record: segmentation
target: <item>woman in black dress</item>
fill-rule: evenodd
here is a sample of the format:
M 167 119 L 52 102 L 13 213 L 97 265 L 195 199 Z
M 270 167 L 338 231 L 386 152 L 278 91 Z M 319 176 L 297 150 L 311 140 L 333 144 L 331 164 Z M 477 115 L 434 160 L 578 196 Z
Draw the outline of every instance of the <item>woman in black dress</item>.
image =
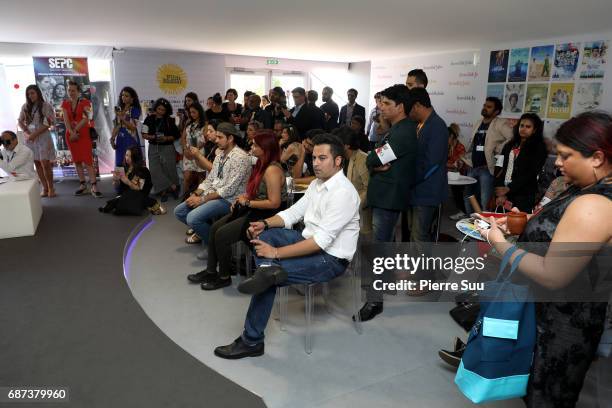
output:
M 568 189 L 542 208 L 537 214 L 532 215 L 519 239 L 519 243 L 545 242 L 541 251 L 528 252 L 517 269 L 531 281 L 534 289 L 552 291 L 557 294 L 563 289 L 565 295 L 571 294 L 570 289 L 585 285 L 595 291 L 600 291 L 597 300 L 609 298 L 610 293 L 600 282 L 610 279 L 610 270 L 599 266 L 593 258 L 608 250 L 612 241 L 612 116 L 605 113 L 589 112 L 573 118 L 562 125 L 555 136 L 558 142 L 556 164 L 570 185 Z M 548 408 L 574 407 L 578 400 L 585 376 L 594 357 L 603 331 L 607 302 L 566 302 L 536 303 L 536 315 L 537 335 L 531 374 L 525 401 L 527 407 Z M 480 230 L 500 254 L 504 254 L 512 245 L 506 241 L 502 230 L 506 229 L 506 220 L 490 218 L 491 230 Z M 559 254 L 563 243 L 569 243 L 573 254 Z M 511 257 L 512 262 L 521 250 Z M 574 253 L 579 249 L 580 256 Z
M 231 122 L 231 117 L 230 112 L 225 109 L 223 105 L 223 101 L 221 95 L 217 92 L 212 98 L 212 106 L 206 110 L 205 114 L 208 121 L 213 120 L 217 120 L 219 123 L 224 122 Z
M 546 160 L 547 154 L 547 149 L 543 139 L 543 123 L 537 114 L 527 113 L 522 115 L 514 130 L 514 137 L 502 148 L 503 165 L 496 168 L 495 175 L 496 206 L 503 206 L 508 202 L 522 211 L 530 213 L 535 205 L 538 188 L 538 176 Z

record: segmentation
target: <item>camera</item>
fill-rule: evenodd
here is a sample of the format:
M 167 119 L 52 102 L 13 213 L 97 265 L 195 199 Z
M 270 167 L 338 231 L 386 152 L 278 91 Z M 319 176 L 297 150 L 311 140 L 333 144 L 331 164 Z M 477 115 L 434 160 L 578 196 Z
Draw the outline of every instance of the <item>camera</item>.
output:
M 122 109 L 121 108 L 120 106 L 115 106 L 114 109 L 116 113 L 120 113 Z

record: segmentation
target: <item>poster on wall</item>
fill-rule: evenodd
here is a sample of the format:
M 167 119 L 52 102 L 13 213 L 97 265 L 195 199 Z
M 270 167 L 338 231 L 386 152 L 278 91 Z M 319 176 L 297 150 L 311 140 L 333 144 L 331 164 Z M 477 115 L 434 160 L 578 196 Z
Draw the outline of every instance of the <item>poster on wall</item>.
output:
M 508 66 L 509 50 L 499 50 L 495 51 L 491 51 L 490 56 L 489 72 L 488 77 L 488 82 L 505 82 L 507 76 Z
M 555 55 L 552 79 L 557 80 L 573 80 L 578 66 L 580 43 L 566 43 L 564 44 L 557 44 L 555 51 Z
M 488 85 L 487 88 L 487 92 L 486 97 L 495 97 L 499 99 L 503 102 L 504 98 L 504 85 L 500 84 L 498 85 Z
M 525 98 L 525 84 L 506 84 L 505 89 L 505 96 L 503 100 L 503 112 L 509 114 L 505 116 L 514 117 L 518 117 L 522 111 Z
M 571 111 L 574 87 L 574 83 L 568 83 L 556 84 L 557 83 L 551 85 L 550 90 L 550 94 L 547 117 L 551 119 L 569 119 L 571 116 Z
M 509 62 L 508 67 L 508 82 L 525 82 L 527 77 L 527 72 L 529 57 L 529 48 L 517 48 L 511 50 Z
M 581 83 L 577 86 L 574 98 L 575 98 L 575 113 L 579 113 L 590 110 L 598 109 L 600 108 L 603 91 L 603 83 L 593 83 L 589 82 L 587 83 Z
M 603 78 L 605 73 L 607 58 L 607 53 L 609 45 L 609 41 L 596 41 L 592 42 L 588 42 L 584 44 L 583 56 L 580 73 L 580 78 L 585 79 L 598 78 Z
M 82 91 L 82 96 L 91 100 L 91 93 L 87 57 L 76 57 L 56 56 L 54 57 L 33 57 L 34 74 L 37 84 L 41 90 L 44 99 L 53 106 L 56 116 L 55 130 L 51 132 L 55 145 L 57 153 L 56 167 L 54 167 L 54 177 L 77 177 L 76 169 L 65 139 L 65 127 L 61 107 L 63 100 L 67 98 L 67 82 L 73 81 L 79 84 Z M 93 147 L 94 167 L 98 173 L 98 170 L 95 142 Z
M 543 133 L 545 138 L 553 139 L 560 126 L 566 121 L 563 120 L 548 119 L 544 121 L 544 126 Z
M 551 76 L 551 72 L 554 49 L 554 45 L 550 45 L 544 46 L 533 47 L 531 50 L 531 54 L 529 68 L 529 81 L 548 81 Z
M 526 94 L 524 112 L 533 113 L 537 114 L 543 118 L 545 112 L 549 88 L 548 84 L 528 84 Z

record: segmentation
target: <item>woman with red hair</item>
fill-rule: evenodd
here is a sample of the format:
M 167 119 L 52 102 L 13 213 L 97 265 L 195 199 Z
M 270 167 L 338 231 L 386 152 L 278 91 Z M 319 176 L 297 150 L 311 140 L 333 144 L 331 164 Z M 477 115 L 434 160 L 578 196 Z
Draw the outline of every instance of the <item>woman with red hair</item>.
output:
M 196 274 L 189 275 L 188 280 L 193 283 L 200 283 L 203 290 L 214 290 L 231 285 L 231 269 L 232 245 L 241 240 L 246 240 L 246 231 L 250 221 L 262 219 L 272 216 L 286 207 L 287 191 L 284 173 L 280 162 L 280 149 L 274 131 L 267 129 L 257 131 L 252 144 L 251 153 L 258 158 L 247 184 L 246 193 L 239 196 L 232 206 L 231 212 L 213 224 L 209 234 L 207 268 Z

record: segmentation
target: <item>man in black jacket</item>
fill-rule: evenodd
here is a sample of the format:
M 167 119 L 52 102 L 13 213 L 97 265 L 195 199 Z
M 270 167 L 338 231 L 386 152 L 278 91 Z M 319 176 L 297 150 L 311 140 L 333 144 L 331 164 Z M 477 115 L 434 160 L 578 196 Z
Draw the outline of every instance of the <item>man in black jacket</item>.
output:
M 325 117 L 324 128 L 326 131 L 330 131 L 338 127 L 339 108 L 337 104 L 332 100 L 333 90 L 331 87 L 326 86 L 322 91 L 322 97 L 323 103 L 320 108 L 324 113 Z
M 366 112 L 364 107 L 356 103 L 356 98 L 359 92 L 355 89 L 351 88 L 347 92 L 348 103 L 342 107 L 340 114 L 340 118 L 339 123 L 340 126 L 351 126 L 351 120 L 353 116 L 361 116 L 362 118 L 366 118 Z
M 297 130 L 300 138 L 304 137 L 307 131 L 313 129 L 323 129 L 323 124 L 321 118 L 318 112 L 306 103 L 306 92 L 304 88 L 299 87 L 292 90 L 292 95 L 295 105 L 290 111 L 285 108 L 283 111 L 287 122 L 293 124 Z
M 265 129 L 272 129 L 273 125 L 272 117 L 270 113 L 260 107 L 261 101 L 261 97 L 255 94 L 249 97 L 248 104 L 251 114 L 249 122 L 253 120 L 257 121 L 263 124 Z

